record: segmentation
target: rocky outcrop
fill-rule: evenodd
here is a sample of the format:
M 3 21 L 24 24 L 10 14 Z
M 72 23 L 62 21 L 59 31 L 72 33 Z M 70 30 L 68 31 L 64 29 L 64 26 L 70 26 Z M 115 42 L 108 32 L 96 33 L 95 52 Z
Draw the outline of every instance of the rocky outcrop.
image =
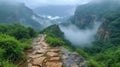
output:
M 65 47 L 60 47 L 60 48 L 63 53 L 63 55 L 61 55 L 63 63 L 64 63 L 64 67 L 87 67 L 87 62 L 82 56 L 75 52 L 71 52 L 64 48 Z
M 105 40 L 109 39 L 110 35 L 108 31 L 107 32 L 104 28 L 100 28 L 98 31 L 97 38 L 99 40 Z

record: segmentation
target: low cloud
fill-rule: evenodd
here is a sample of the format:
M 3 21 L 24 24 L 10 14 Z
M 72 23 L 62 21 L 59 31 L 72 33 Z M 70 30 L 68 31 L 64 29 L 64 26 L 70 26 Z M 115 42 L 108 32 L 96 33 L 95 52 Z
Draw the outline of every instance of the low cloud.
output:
M 83 47 L 87 45 L 92 43 L 93 40 L 94 42 L 94 36 L 95 36 L 100 25 L 98 22 L 95 22 L 94 26 L 93 24 L 94 28 L 92 29 L 81 30 L 74 25 L 69 25 L 68 27 L 60 26 L 61 29 L 64 33 L 65 38 L 69 40 L 73 45 L 74 43 L 74 46 L 82 46 Z

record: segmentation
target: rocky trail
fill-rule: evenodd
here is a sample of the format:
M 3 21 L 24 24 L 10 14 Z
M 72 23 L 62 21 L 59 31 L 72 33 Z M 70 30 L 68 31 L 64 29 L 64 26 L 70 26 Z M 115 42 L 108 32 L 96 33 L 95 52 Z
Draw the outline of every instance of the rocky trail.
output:
M 62 47 L 52 47 L 50 46 L 44 41 L 45 35 L 41 35 L 33 41 L 33 50 L 29 53 L 28 54 L 29 59 L 28 59 L 27 63 L 28 61 L 28 67 L 86 67 L 86 62 L 84 58 L 77 53 L 75 52 L 71 52 L 66 49 Z

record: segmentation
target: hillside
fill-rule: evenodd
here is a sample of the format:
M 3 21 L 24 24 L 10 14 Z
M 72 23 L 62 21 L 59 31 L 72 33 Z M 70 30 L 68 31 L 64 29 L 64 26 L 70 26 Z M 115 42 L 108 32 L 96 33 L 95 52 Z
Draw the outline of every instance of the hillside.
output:
M 120 63 L 118 55 L 119 57 L 120 55 L 119 56 L 120 51 L 119 53 L 120 49 L 119 51 L 120 44 L 119 46 L 120 42 L 120 30 L 119 32 L 120 26 L 120 3 L 119 3 L 120 1 L 116 0 L 108 0 L 104 1 L 102 0 L 98 0 L 100 1 L 92 2 L 91 2 L 87 4 L 78 6 L 75 12 L 75 15 L 70 19 L 72 24 L 73 24 L 80 28 L 80 29 L 93 28 L 94 22 L 95 21 L 99 21 L 100 25 L 101 24 L 95 37 L 95 41 L 91 44 L 93 46 L 87 46 L 83 48 L 82 49 L 91 57 L 96 61 L 100 64 L 99 65 L 95 65 L 95 67 L 118 67 L 120 66 L 119 63 Z
M 108 0 L 110 1 L 106 0 L 107 1 L 102 0 L 98 0 L 98 2 L 91 2 L 87 4 L 78 6 L 76 9 L 75 13 L 72 19 L 71 18 L 71 22 L 81 28 L 92 27 L 94 21 L 102 21 L 106 18 L 103 17 L 109 16 L 107 15 L 111 15 L 112 12 L 112 14 L 117 13 L 118 13 L 120 9 L 120 6 L 119 1 L 115 0 Z
M 1 7 L 0 12 L 0 23 L 5 23 L 10 24 L 19 23 L 25 26 L 29 26 L 34 28 L 38 30 L 40 30 L 41 26 L 40 24 L 33 19 L 32 20 L 32 16 L 36 16 L 36 15 L 32 10 L 25 6 L 26 5 L 22 3 L 14 4 L 4 3 L 0 3 L 0 9 Z

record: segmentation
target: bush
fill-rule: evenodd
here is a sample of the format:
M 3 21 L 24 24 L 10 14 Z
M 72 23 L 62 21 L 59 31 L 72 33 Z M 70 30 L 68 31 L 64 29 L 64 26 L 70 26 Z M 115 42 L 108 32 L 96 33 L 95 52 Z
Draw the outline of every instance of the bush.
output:
M 88 67 L 104 67 L 102 66 L 95 61 L 91 59 L 90 59 L 88 63 Z
M 2 34 L 0 34 L 0 48 L 4 49 L 5 50 L 4 57 L 3 55 L 4 59 L 6 59 L 14 61 L 18 59 L 22 58 L 23 54 L 22 47 L 20 45 L 22 44 L 14 38 L 10 36 Z
M 28 39 L 24 38 L 20 40 L 21 44 L 21 48 L 22 46 L 23 50 L 27 50 L 32 48 L 31 42 L 32 44 L 32 39 Z
M 1 33 L 9 35 L 14 37 L 19 40 L 25 38 L 31 38 L 36 36 L 37 34 L 37 32 L 33 29 L 31 27 L 27 27 L 29 28 L 23 26 L 19 24 L 7 25 L 9 24 L 1 24 L 0 27 L 0 31 Z
M 0 61 L 2 61 L 5 53 L 6 51 L 4 49 L 0 48 Z
M 77 52 L 85 58 L 88 59 L 89 58 L 87 54 L 88 53 L 85 53 L 82 49 L 78 48 L 77 47 L 76 52 Z
M 50 46 L 61 46 L 65 44 L 63 40 L 62 39 L 53 37 L 47 36 L 45 39 L 46 42 L 50 44 Z
M 14 64 L 9 62 L 10 61 L 2 61 L 1 65 L 0 66 L 1 67 L 16 67 L 18 66 Z

